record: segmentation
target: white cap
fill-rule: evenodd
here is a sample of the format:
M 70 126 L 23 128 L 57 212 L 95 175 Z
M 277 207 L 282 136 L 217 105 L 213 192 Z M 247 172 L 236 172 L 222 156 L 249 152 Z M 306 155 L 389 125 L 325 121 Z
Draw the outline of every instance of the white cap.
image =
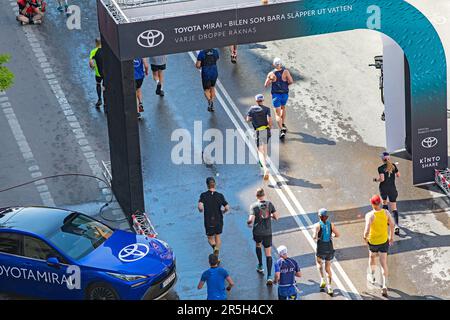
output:
M 264 101 L 264 95 L 262 94 L 258 94 L 255 96 L 255 100 L 258 101 Z
M 277 249 L 277 253 L 278 251 L 279 256 L 287 255 L 288 253 L 287 247 L 283 245 L 279 246 Z
M 282 65 L 282 60 L 280 58 L 276 57 L 273 61 L 273 65 L 277 67 L 278 66 L 282 66 L 283 64 Z

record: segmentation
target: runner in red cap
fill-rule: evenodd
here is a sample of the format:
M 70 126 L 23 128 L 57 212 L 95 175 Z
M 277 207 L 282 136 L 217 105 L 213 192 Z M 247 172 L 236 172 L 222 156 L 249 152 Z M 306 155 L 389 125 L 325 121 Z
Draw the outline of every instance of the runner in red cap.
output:
M 394 221 L 390 214 L 387 210 L 382 208 L 382 200 L 379 195 L 375 195 L 370 199 L 373 210 L 367 213 L 365 217 L 365 222 L 364 239 L 367 243 L 369 247 L 369 263 L 371 274 L 368 274 L 368 281 L 375 285 L 375 272 L 377 263 L 375 259 L 379 256 L 380 263 L 382 270 L 382 295 L 387 298 L 387 282 L 388 272 L 387 257 L 389 246 L 393 244 L 394 238 Z

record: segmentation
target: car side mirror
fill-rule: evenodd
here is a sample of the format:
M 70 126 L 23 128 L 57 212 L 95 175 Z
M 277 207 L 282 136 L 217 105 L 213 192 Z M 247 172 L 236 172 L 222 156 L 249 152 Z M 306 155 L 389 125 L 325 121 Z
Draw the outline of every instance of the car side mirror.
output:
M 53 257 L 49 257 L 47 260 L 47 265 L 53 267 L 58 268 L 60 267 L 60 263 L 58 259 L 59 258 Z

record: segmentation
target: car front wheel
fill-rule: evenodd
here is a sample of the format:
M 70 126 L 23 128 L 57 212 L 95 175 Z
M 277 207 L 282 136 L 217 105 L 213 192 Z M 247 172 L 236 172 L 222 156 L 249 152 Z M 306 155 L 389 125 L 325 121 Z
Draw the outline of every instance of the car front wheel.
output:
M 118 300 L 119 298 L 115 290 L 110 286 L 106 284 L 93 284 L 95 285 L 91 285 L 87 291 L 87 299 L 90 300 Z

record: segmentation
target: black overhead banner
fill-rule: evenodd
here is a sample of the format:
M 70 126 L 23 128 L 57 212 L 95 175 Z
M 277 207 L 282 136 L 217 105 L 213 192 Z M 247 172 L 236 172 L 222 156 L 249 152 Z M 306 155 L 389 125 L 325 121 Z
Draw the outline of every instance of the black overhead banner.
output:
M 101 0 L 97 0 L 100 31 L 119 60 L 127 61 L 137 57 L 144 57 L 238 44 L 251 43 L 360 29 L 376 30 L 387 35 L 397 42 L 404 51 L 409 63 L 411 85 L 411 140 L 413 163 L 413 183 L 417 184 L 434 181 L 434 169 L 447 168 L 447 87 L 446 60 L 442 44 L 436 31 L 428 19 L 419 11 L 407 2 L 402 0 L 307 0 L 284 2 L 266 5 L 258 4 L 226 10 L 192 14 L 177 12 L 178 16 L 138 21 L 126 18 L 119 21 L 114 19 L 110 8 L 106 8 Z M 151 5 L 134 10 L 142 10 L 143 14 L 151 15 Z

